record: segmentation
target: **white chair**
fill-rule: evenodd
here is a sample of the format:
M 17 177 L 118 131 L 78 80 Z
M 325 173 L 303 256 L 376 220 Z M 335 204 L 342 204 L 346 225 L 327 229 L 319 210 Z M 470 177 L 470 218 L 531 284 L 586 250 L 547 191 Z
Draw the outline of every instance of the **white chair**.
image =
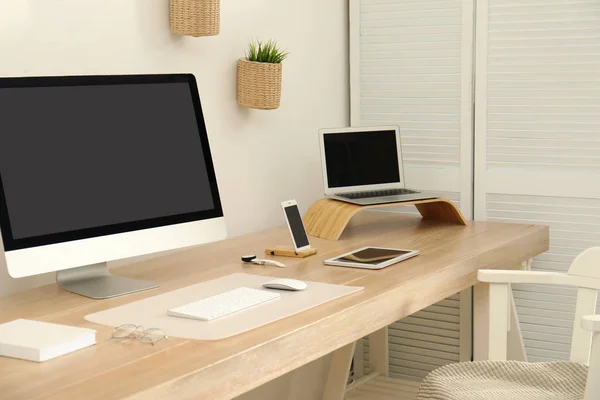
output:
M 417 400 L 551 400 L 600 400 L 600 315 L 595 315 L 597 295 L 600 288 L 600 246 L 586 250 L 576 257 L 567 273 L 524 271 L 480 270 L 477 277 L 480 281 L 489 283 L 490 340 L 489 361 L 467 362 L 452 364 L 436 369 L 427 376 L 421 385 Z M 509 329 L 510 286 L 512 284 L 524 284 L 562 285 L 578 288 L 577 300 L 570 362 L 531 363 L 506 360 L 507 343 L 506 335 Z

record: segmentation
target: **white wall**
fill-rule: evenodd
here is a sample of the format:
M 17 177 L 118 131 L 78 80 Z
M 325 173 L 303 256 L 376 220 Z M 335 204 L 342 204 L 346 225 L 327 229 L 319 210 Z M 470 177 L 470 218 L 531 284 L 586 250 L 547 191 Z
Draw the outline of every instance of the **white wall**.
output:
M 219 36 L 202 38 L 180 37 L 169 33 L 167 0 L 1 0 L 0 5 L 0 76 L 192 72 L 197 78 L 226 219 L 230 237 L 283 223 L 279 202 L 291 198 L 297 198 L 303 211 L 322 194 L 317 132 L 318 128 L 348 125 L 347 26 L 347 0 L 327 0 L 283 1 L 279 0 L 221 1 L 221 32 Z M 248 39 L 257 38 L 274 38 L 292 54 L 284 63 L 282 101 L 280 109 L 273 111 L 251 110 L 239 107 L 235 100 L 236 60 L 243 55 Z M 52 277 L 16 281 L 6 276 L 5 266 L 0 266 L 0 295 L 51 280 Z

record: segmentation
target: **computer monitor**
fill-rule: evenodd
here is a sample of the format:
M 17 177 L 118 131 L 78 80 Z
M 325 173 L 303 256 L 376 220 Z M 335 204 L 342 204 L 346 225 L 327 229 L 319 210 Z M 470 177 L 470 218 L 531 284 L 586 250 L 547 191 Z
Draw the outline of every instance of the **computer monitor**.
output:
M 112 276 L 105 262 L 196 245 L 226 238 L 226 229 L 202 109 L 194 76 L 187 74 L 151 75 L 0 78 L 0 228 L 8 272 L 16 278 L 57 271 L 57 282 L 63 289 L 93 298 L 106 298 L 156 287 L 155 283 Z

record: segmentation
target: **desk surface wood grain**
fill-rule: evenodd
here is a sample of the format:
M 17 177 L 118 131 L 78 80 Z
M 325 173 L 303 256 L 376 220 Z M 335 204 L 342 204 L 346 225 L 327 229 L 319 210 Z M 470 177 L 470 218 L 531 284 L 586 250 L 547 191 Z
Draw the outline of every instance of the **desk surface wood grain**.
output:
M 98 345 L 40 364 L 0 357 L 0 396 L 1 400 L 66 399 L 229 399 L 263 384 L 476 283 L 476 271 L 481 268 L 506 268 L 548 250 L 549 234 L 547 226 L 482 222 L 471 222 L 466 226 L 423 220 L 419 217 L 379 212 L 364 212 L 354 217 L 338 242 L 312 238 L 312 245 L 320 250 L 317 255 L 304 259 L 278 258 L 289 266 L 285 269 L 240 263 L 242 254 L 261 254 L 264 248 L 289 243 L 287 230 L 283 227 L 221 241 L 119 268 L 113 271 L 119 275 L 155 281 L 161 284 L 158 289 L 101 301 L 95 301 L 63 291 L 52 285 L 22 292 L 0 299 L 0 324 L 20 317 L 91 328 L 98 330 Z M 170 338 L 152 346 L 136 341 L 116 341 L 109 339 L 112 329 L 85 321 L 84 315 L 236 272 L 242 272 L 360 286 L 364 286 L 364 290 L 246 333 L 221 341 L 198 341 Z M 323 266 L 322 260 L 365 245 L 419 249 L 422 255 L 379 271 Z

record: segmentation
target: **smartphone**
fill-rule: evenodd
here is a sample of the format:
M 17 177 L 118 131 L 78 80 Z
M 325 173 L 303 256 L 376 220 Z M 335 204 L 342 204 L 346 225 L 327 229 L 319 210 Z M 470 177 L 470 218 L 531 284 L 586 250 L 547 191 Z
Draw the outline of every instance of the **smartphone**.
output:
M 296 200 L 289 200 L 281 203 L 285 218 L 294 246 L 296 252 L 311 248 L 298 207 Z

